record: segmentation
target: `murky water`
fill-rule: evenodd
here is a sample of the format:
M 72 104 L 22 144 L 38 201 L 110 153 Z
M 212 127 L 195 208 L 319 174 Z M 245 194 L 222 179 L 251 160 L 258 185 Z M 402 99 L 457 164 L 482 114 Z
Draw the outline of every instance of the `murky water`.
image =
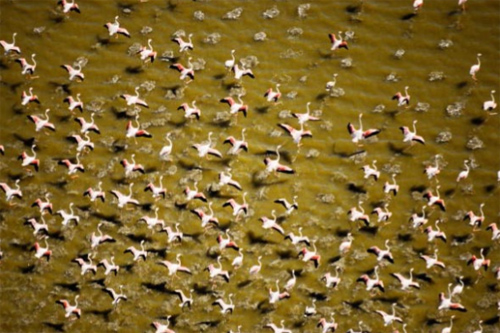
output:
M 471 0 L 463 13 L 454 1 L 426 1 L 418 16 L 412 17 L 412 1 L 324 1 L 305 2 L 289 1 L 79 1 L 81 13 L 62 14 L 55 1 L 0 1 L 0 39 L 11 42 L 13 32 L 27 62 L 35 52 L 37 65 L 34 77 L 24 77 L 14 55 L 1 56 L 1 140 L 6 154 L 0 157 L 0 180 L 12 187 L 18 178 L 24 197 L 7 203 L 3 194 L 1 204 L 0 331 L 142 332 L 154 330 L 150 323 L 159 320 L 178 332 L 223 331 L 261 332 L 267 323 L 283 324 L 294 332 L 316 332 L 319 319 L 333 313 L 340 332 L 361 327 L 372 332 L 403 331 L 400 322 L 386 326 L 375 310 L 390 312 L 392 302 L 409 332 L 440 332 L 455 314 L 453 332 L 472 332 L 483 319 L 485 332 L 499 332 L 497 303 L 499 298 L 494 270 L 500 267 L 499 247 L 486 227 L 499 221 L 499 115 L 489 115 L 481 108 L 492 90 L 499 91 L 500 2 Z M 43 215 L 49 227 L 49 247 L 54 252 L 50 261 L 38 260 L 30 249 L 36 241 L 43 242 L 24 221 L 42 215 L 32 203 L 49 192 L 54 211 L 67 210 L 71 202 L 81 223 L 62 227 L 60 215 Z M 92 112 L 101 134 L 88 134 L 96 148 L 79 156 L 86 172 L 72 178 L 58 160 L 75 157 L 77 145 L 66 138 L 81 131 L 75 117 L 90 119 Z M 296 258 L 302 245 L 294 246 L 274 229 L 263 230 L 259 217 L 270 216 L 274 209 L 284 233 L 303 231 L 315 244 L 321 259 L 319 267 Z M 209 206 L 198 199 L 187 203 L 183 189 L 197 180 L 221 225 L 203 231 L 199 218 L 189 210 Z M 377 266 L 386 292 L 369 292 L 358 278 L 367 272 L 372 278 L 377 259 L 366 250 L 374 244 L 382 248 L 388 239 L 395 264 L 383 261 Z M 303 138 L 300 149 L 278 124 L 284 123 L 300 128 L 290 113 L 304 113 L 309 101 L 312 114 L 322 120 L 305 124 L 313 138 Z M 347 212 L 361 200 L 366 213 L 386 202 L 392 215 L 388 223 L 378 223 L 376 215 L 371 215 L 371 228 L 362 228 L 363 222 L 350 222 Z M 446 203 L 446 212 L 427 206 L 428 225 L 414 229 L 408 219 L 427 204 L 421 195 L 428 189 L 435 192 L 437 185 Z M 438 294 L 462 275 L 466 285 L 463 293 L 452 297 L 469 311 L 463 312 L 438 311 Z M 155 207 L 168 227 L 178 223 L 185 236 L 181 244 L 167 243 L 167 236 L 137 221 L 143 216 L 154 216 Z M 121 271 L 105 276 L 103 268 L 83 276 L 74 259 L 94 252 L 94 263 L 113 256 Z M 358 113 L 363 113 L 363 127 L 382 129 L 380 134 L 359 146 L 352 142 L 346 128 L 348 121 L 358 126 Z M 281 162 L 295 170 L 295 174 L 265 175 L 264 158 L 280 144 Z M 230 265 L 237 252 L 232 249 L 219 250 L 216 238 L 227 230 L 245 254 L 242 268 L 235 269 Z M 250 63 L 255 79 L 246 76 L 239 82 L 223 66 L 234 48 L 236 60 Z M 274 290 L 277 279 L 282 290 L 293 269 L 299 275 L 289 298 L 269 305 L 269 288 Z M 230 117 L 222 98 L 242 92 L 249 116 Z M 194 82 L 182 83 L 178 72 L 169 68 L 171 55 L 184 66 L 190 56 L 196 69 Z M 239 140 L 243 128 L 250 149 L 235 156 L 227 155 L 230 146 L 222 143 L 230 134 Z M 194 274 L 171 277 L 158 260 L 175 261 L 176 254 Z M 200 158 L 192 145 L 208 140 L 208 132 L 223 157 Z M 25 168 L 16 158 L 34 142 L 41 171 Z M 47 108 L 57 131 L 36 131 L 27 115 L 42 115 Z M 120 209 L 110 190 L 127 193 L 129 184 L 141 206 Z M 220 255 L 223 268 L 229 270 L 230 281 L 212 280 L 204 269 Z M 80 294 L 81 320 L 66 319 L 59 299 L 73 300 Z M 241 204 L 244 191 L 250 212 L 237 220 L 223 204 L 231 197 Z M 126 138 L 126 125 L 136 116 L 153 138 Z M 426 145 L 404 143 L 399 127 L 412 125 L 413 120 Z M 143 63 L 134 51 L 150 39 L 158 57 L 154 63 Z M 83 61 L 84 82 L 68 81 L 68 73 L 60 65 Z M 423 229 L 439 220 L 448 240 L 428 242 Z M 411 268 L 421 288 L 403 291 L 391 272 L 408 276 Z M 117 240 L 90 250 L 90 237 L 102 221 L 102 231 Z M 117 17 L 132 37 L 110 37 L 103 25 Z M 481 248 L 491 263 L 489 270 L 478 272 L 466 264 L 471 255 L 479 256 Z M 171 38 L 182 30 L 186 36 L 192 32 L 193 50 L 182 54 Z M 482 202 L 486 219 L 477 232 L 462 217 L 471 210 L 478 214 Z M 196 100 L 201 112 L 200 120 L 185 120 L 180 105 Z M 133 157 L 146 169 L 127 178 L 119 161 Z M 217 185 L 219 173 L 229 168 L 243 190 Z M 162 174 L 167 198 L 156 200 L 144 188 L 151 181 L 157 185 Z M 331 51 L 328 34 L 342 31 L 350 48 Z M 120 94 L 133 94 L 136 86 L 149 107 L 127 106 Z M 107 202 L 91 202 L 84 191 L 101 181 Z M 364 180 L 362 166 L 376 160 L 381 173 L 379 181 Z M 427 269 L 419 254 L 432 255 L 436 249 L 446 268 Z M 232 292 L 235 313 L 223 315 L 213 303 L 220 295 L 226 301 Z M 193 290 L 193 307 L 181 309 L 175 289 Z M 335 275 L 336 266 L 341 268 L 341 281 L 336 288 L 327 288 L 321 278 L 327 271 Z M 129 297 L 115 308 L 104 287 L 120 289 Z M 409 86 L 410 107 L 399 107 L 390 97 Z M 290 201 L 296 195 L 299 209 L 286 216 L 284 208 L 273 201 L 282 197 Z M 147 260 L 135 262 L 127 247 L 140 248 L 141 239 L 149 251 Z M 85 110 L 70 112 L 64 98 L 81 94 Z M 394 172 L 400 188 L 397 196 L 385 194 L 382 187 Z M 423 171 L 437 156 L 442 169 L 437 178 L 429 180 Z M 170 160 L 162 161 L 158 156 L 170 132 L 174 147 Z M 21 105 L 21 93 L 32 87 L 41 104 Z M 282 96 L 278 103 L 267 102 L 264 93 L 279 82 Z M 350 252 L 340 257 L 339 246 L 350 231 L 354 238 Z M 455 182 L 465 159 L 473 166 L 467 179 Z M 481 68 L 474 83 L 468 72 L 481 52 Z M 249 270 L 262 255 L 262 268 L 258 276 L 249 276 Z M 316 298 L 316 314 L 306 318 L 303 313 Z M 337 84 L 330 93 L 324 90 L 335 72 Z M 225 19 L 229 12 L 242 10 L 238 19 Z M 256 40 L 263 31 L 266 40 Z

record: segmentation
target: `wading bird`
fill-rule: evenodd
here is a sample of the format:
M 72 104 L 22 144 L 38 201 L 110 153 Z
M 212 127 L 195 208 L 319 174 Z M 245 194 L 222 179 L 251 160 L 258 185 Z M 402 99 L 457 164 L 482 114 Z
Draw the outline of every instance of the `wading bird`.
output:
M 131 37 L 127 29 L 120 27 L 120 25 L 118 21 L 119 16 L 115 16 L 115 18 L 114 23 L 109 22 L 104 25 L 104 27 L 108 29 L 109 35 L 110 36 L 116 35 L 117 38 L 118 34 L 121 34 L 129 38 Z

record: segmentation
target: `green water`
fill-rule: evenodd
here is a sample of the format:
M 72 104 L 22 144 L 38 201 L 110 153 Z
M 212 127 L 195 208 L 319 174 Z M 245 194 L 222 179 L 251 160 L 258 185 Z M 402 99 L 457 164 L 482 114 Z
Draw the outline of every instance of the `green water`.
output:
M 54 1 L 0 1 L 0 39 L 11 42 L 14 31 L 21 55 L 2 55 L 0 70 L 1 121 L 0 140 L 6 151 L 0 158 L 0 181 L 13 187 L 17 178 L 24 196 L 9 203 L 0 195 L 0 248 L 4 255 L 0 267 L 0 331 L 5 332 L 113 332 L 153 332 L 152 322 L 172 316 L 170 328 L 178 332 L 237 332 L 262 332 L 267 323 L 283 324 L 294 332 L 318 332 L 317 321 L 333 313 L 340 332 L 358 328 L 358 321 L 363 321 L 363 329 L 378 332 L 403 331 L 400 323 L 386 326 L 376 310 L 390 311 L 393 302 L 408 332 L 441 332 L 455 314 L 453 332 L 470 332 L 478 329 L 478 320 L 484 320 L 484 332 L 499 332 L 497 303 L 500 297 L 494 271 L 500 264 L 499 244 L 485 228 L 491 223 L 499 223 L 500 203 L 498 184 L 500 119 L 481 110 L 493 90 L 499 91 L 500 1 L 470 0 L 464 13 L 454 1 L 427 1 L 416 17 L 410 1 L 311 1 L 300 16 L 298 8 L 308 2 L 286 1 L 78 1 L 81 12 L 64 15 Z M 40 211 L 30 204 L 50 192 L 54 211 L 67 210 L 71 202 L 81 223 L 62 228 L 60 215 L 44 214 L 50 233 L 48 244 L 53 253 L 50 261 L 36 259 L 30 248 L 42 238 L 23 222 L 32 217 L 40 221 Z M 58 161 L 76 156 L 76 144 L 66 138 L 81 131 L 74 117 L 83 117 L 89 122 L 92 111 L 102 134 L 88 134 L 96 148 L 79 156 L 86 171 L 74 179 Z M 318 268 L 297 258 L 300 249 L 274 230 L 263 230 L 259 217 L 270 216 L 274 209 L 286 234 L 301 231 L 315 242 L 321 260 Z M 408 219 L 426 204 L 421 194 L 438 186 L 447 208 L 426 207 L 430 227 L 439 219 L 448 241 L 428 241 L 421 228 L 414 229 Z M 365 250 L 374 245 L 383 248 L 388 238 L 395 263 L 380 262 L 379 272 L 386 292 L 369 292 L 357 278 L 374 269 L 378 260 Z M 221 225 L 205 230 L 191 210 L 209 205 L 197 200 L 185 204 L 184 187 L 195 182 L 207 197 Z M 117 276 L 91 273 L 81 276 L 79 266 L 71 260 L 93 252 L 95 263 L 113 256 L 121 268 Z M 371 228 L 362 228 L 362 222 L 350 222 L 346 212 L 360 201 L 367 213 L 386 202 L 392 214 L 388 224 L 377 222 L 376 215 L 371 215 Z M 299 127 L 291 113 L 304 113 L 309 101 L 312 114 L 322 119 L 305 125 L 313 137 L 303 139 L 300 149 L 278 123 Z M 438 311 L 438 297 L 457 276 L 464 276 L 466 288 L 452 299 L 466 306 L 468 312 Z M 137 221 L 143 216 L 153 216 L 156 207 L 167 226 L 178 224 L 185 237 L 181 244 L 167 243 L 167 236 Z M 349 121 L 358 126 L 358 113 L 363 113 L 363 127 L 381 129 L 381 134 L 358 145 L 352 142 L 346 128 Z M 295 174 L 265 175 L 264 158 L 280 144 L 281 162 L 295 170 Z M 237 251 L 219 248 L 215 238 L 229 228 L 232 237 L 244 252 L 243 266 L 236 270 L 230 266 Z M 239 82 L 223 66 L 234 48 L 236 60 L 250 61 L 255 79 L 246 76 Z M 298 280 L 289 298 L 269 305 L 269 289 L 283 288 L 294 269 Z M 240 93 L 249 107 L 247 115 L 228 116 L 229 107 L 219 99 Z M 189 56 L 195 65 L 195 80 L 185 84 L 163 54 L 186 66 Z M 166 268 L 156 263 L 161 260 L 175 261 L 177 253 L 194 274 L 170 277 Z M 119 209 L 110 190 L 127 193 L 130 182 L 141 206 Z M 399 272 L 408 277 L 411 267 L 419 277 L 420 290 L 401 291 L 399 282 L 389 274 Z M 199 158 L 192 145 L 207 140 L 209 132 L 222 157 Z M 66 319 L 58 299 L 72 300 L 80 294 L 81 320 Z M 139 112 L 142 125 L 153 138 L 126 138 L 126 125 Z M 42 115 L 47 108 L 57 131 L 36 131 L 27 115 Z M 17 157 L 26 150 L 35 142 L 41 171 L 23 167 Z M 218 278 L 211 282 L 206 267 L 220 255 L 223 268 L 230 271 L 229 284 Z M 228 156 L 229 145 L 222 143 L 230 134 L 240 140 L 243 128 L 250 149 Z M 412 125 L 413 120 L 426 145 L 404 143 L 399 127 Z M 225 203 L 230 197 L 241 203 L 245 191 L 249 214 L 236 220 Z M 194 50 L 182 54 L 171 38 L 180 31 L 193 35 Z M 62 66 L 80 60 L 84 61 L 84 82 L 71 81 Z M 229 168 L 244 191 L 225 186 L 215 192 L 219 173 Z M 476 272 L 466 261 L 482 249 L 492 264 L 487 271 Z M 89 238 L 102 221 L 102 231 L 117 240 L 91 250 Z M 150 39 L 158 56 L 154 63 L 144 63 L 134 51 Z M 476 232 L 462 217 L 470 209 L 479 215 L 479 204 L 484 204 L 485 221 Z M 103 25 L 116 17 L 132 36 L 110 37 Z M 419 254 L 437 251 L 446 268 L 427 269 Z M 147 170 L 128 177 L 119 162 L 132 156 Z M 200 120 L 185 120 L 180 105 L 196 100 L 201 112 Z M 162 174 L 167 198 L 156 200 L 144 189 L 150 181 L 157 185 Z M 330 51 L 329 33 L 348 35 L 349 49 Z M 38 66 L 33 77 L 23 76 L 16 58 L 25 57 L 30 64 L 33 52 Z M 127 106 L 120 94 L 133 94 L 136 86 L 149 107 Z M 90 187 L 96 188 L 101 180 L 107 202 L 92 202 L 82 194 Z M 381 174 L 379 181 L 364 180 L 362 166 L 376 160 Z M 193 290 L 193 307 L 181 309 L 174 289 Z M 131 254 L 123 251 L 132 245 L 139 249 L 142 239 L 149 252 L 147 260 L 134 262 Z M 334 289 L 326 287 L 321 277 L 341 266 L 341 283 Z M 118 290 L 121 284 L 128 299 L 114 308 L 104 286 Z M 235 312 L 224 315 L 212 303 L 221 295 L 226 302 L 232 292 Z M 409 108 L 398 107 L 392 96 L 408 85 L 411 98 Z M 299 208 L 288 216 L 274 200 L 283 197 L 290 201 L 296 195 Z M 80 93 L 85 112 L 70 112 L 64 98 Z M 422 170 L 434 162 L 437 154 L 442 169 L 437 178 L 429 180 Z M 32 86 L 41 103 L 21 106 L 21 94 Z M 384 194 L 383 187 L 394 172 L 400 188 L 397 196 Z M 170 160 L 162 161 L 158 156 L 170 132 L 174 147 Z M 263 94 L 279 82 L 282 96 L 278 103 L 267 102 Z M 340 258 L 338 247 L 350 231 L 354 239 L 350 251 Z M 467 179 L 455 182 L 465 159 L 473 166 Z M 475 83 L 468 72 L 481 52 L 481 67 Z M 302 314 L 315 297 L 317 314 L 307 318 Z M 248 271 L 262 255 L 262 270 L 251 278 Z M 329 94 L 324 87 L 337 72 L 335 89 Z M 228 12 L 241 8 L 239 19 L 224 19 Z M 456 102 L 465 107 L 456 116 L 448 112 Z M 260 31 L 266 34 L 265 41 L 254 40 Z

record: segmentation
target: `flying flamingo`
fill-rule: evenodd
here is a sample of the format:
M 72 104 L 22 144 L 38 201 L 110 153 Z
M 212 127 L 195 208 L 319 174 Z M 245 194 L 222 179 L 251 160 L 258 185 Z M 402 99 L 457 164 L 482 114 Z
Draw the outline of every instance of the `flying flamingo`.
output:
M 73 0 L 70 2 L 67 0 L 59 0 L 58 3 L 62 8 L 63 13 L 69 13 L 70 11 L 74 11 L 81 14 L 78 4 Z
M 17 62 L 21 64 L 22 70 L 21 74 L 24 75 L 28 74 L 33 75 L 36 68 L 37 62 L 36 64 L 35 58 L 36 54 L 32 54 L 31 57 L 33 64 L 29 64 L 26 59 L 27 58 L 19 58 L 15 60 Z
M 151 43 L 152 39 L 148 39 L 148 46 L 141 46 L 141 47 L 137 52 L 137 54 L 140 54 L 141 61 L 142 60 L 146 62 L 148 58 L 150 59 L 151 63 L 153 63 L 157 55 L 157 52 L 152 49 Z
M 196 117 L 197 120 L 199 120 L 201 116 L 201 111 L 196 105 L 196 101 L 193 101 L 191 107 L 186 103 L 181 104 L 177 109 L 178 110 L 183 110 L 185 114 L 184 115 L 185 118 L 188 118 L 193 119 L 193 117 Z
M 128 106 L 133 105 L 138 105 L 142 106 L 146 108 L 149 108 L 148 104 L 143 100 L 139 98 L 139 92 L 140 86 L 137 86 L 135 89 L 135 95 L 125 94 L 121 94 L 120 97 L 126 100 Z
M 82 68 L 80 64 L 78 64 L 74 67 L 73 67 L 69 65 L 61 65 L 61 67 L 65 69 L 69 74 L 69 80 L 71 81 L 76 78 L 79 78 L 82 82 L 84 79 L 84 74 L 81 72 Z M 78 69 L 75 68 L 78 67 Z
M 306 105 L 307 112 L 305 113 L 292 113 L 292 116 L 298 119 L 298 121 L 300 125 L 304 124 L 308 121 L 318 121 L 322 120 L 318 117 L 315 117 L 310 115 L 310 110 L 309 105 L 310 107 L 311 102 L 308 102 Z
M 191 32 L 188 36 L 188 41 L 184 41 L 180 36 L 174 38 L 171 40 L 175 42 L 179 45 L 180 49 L 179 52 L 181 52 L 181 53 L 189 50 L 193 50 L 194 47 L 191 39 L 193 35 Z
M 40 104 L 40 102 L 37 95 L 34 95 L 32 91 L 33 89 L 31 86 L 29 89 L 29 96 L 24 90 L 22 93 L 22 100 L 21 105 L 25 106 L 29 104 L 30 102 L 34 102 Z
M 69 301 L 65 299 L 61 299 L 55 302 L 58 304 L 61 304 L 63 307 L 65 311 L 65 317 L 67 318 L 71 316 L 73 314 L 77 316 L 77 318 L 81 318 L 81 309 L 78 308 L 78 299 L 80 295 L 76 295 L 74 300 L 75 304 L 74 306 L 70 305 Z
M 14 32 L 12 37 L 13 41 L 12 43 L 9 43 L 4 40 L 0 40 L 0 44 L 4 49 L 6 56 L 10 51 L 15 52 L 18 54 L 21 54 L 21 51 L 19 47 L 15 46 L 15 38 L 17 34 L 18 33 Z
M 401 126 L 400 129 L 404 135 L 403 142 L 410 142 L 412 146 L 415 142 L 421 143 L 419 144 L 425 145 L 425 141 L 423 137 L 416 134 L 416 126 L 417 120 L 413 120 L 413 133 L 408 127 L 404 126 Z
M 255 77 L 251 69 L 248 68 L 248 69 L 244 67 L 240 69 L 238 65 L 239 64 L 234 64 L 232 68 L 232 70 L 234 74 L 234 78 L 237 80 L 243 79 L 241 78 L 244 76 L 248 76 L 254 79 Z
M 23 195 L 19 185 L 20 179 L 17 179 L 15 182 L 16 188 L 12 188 L 6 183 L 2 182 L 0 183 L 0 187 L 4 192 L 6 196 L 6 201 L 8 202 L 15 197 L 16 197 L 21 200 Z
M 398 102 L 398 107 L 402 106 L 406 104 L 408 108 L 408 106 L 410 101 L 410 96 L 408 93 L 409 86 L 405 86 L 405 92 L 404 96 L 401 92 L 397 92 L 392 98 L 392 100 L 397 100 Z
M 338 37 L 333 33 L 328 34 L 330 40 L 332 45 L 330 50 L 334 51 L 335 50 L 342 48 L 348 49 L 348 45 L 346 41 L 341 38 L 342 31 L 339 31 L 338 33 Z
M 276 103 L 279 99 L 281 97 L 281 93 L 279 89 L 280 85 L 278 82 L 276 85 L 276 91 L 272 91 L 274 90 L 271 88 L 270 88 L 265 92 L 264 97 L 266 97 L 267 101 L 270 102 L 272 101 Z
M 127 138 L 136 137 L 134 138 L 141 137 L 152 138 L 152 135 L 147 131 L 142 129 L 138 120 L 139 116 L 135 116 L 135 121 L 137 125 L 138 126 L 134 127 L 131 120 L 127 123 L 126 132 L 126 136 Z
M 380 133 L 380 129 L 371 129 L 364 131 L 363 129 L 362 122 L 362 118 L 363 114 L 361 112 L 359 115 L 359 128 L 357 129 L 349 122 L 347 126 L 348 131 L 351 136 L 353 143 L 357 143 L 362 140 L 366 139 L 372 136 L 376 135 Z
M 49 122 L 49 118 L 48 114 L 50 111 L 50 109 L 46 109 L 45 114 L 45 120 L 40 117 L 35 115 L 29 115 L 27 116 L 35 125 L 35 127 L 36 133 L 44 128 L 47 128 L 55 132 L 55 128 L 54 124 Z
M 80 93 L 78 93 L 75 100 L 72 96 L 69 96 L 67 97 L 62 101 L 69 104 L 68 109 L 69 110 L 72 112 L 75 108 L 80 110 L 80 112 L 83 112 L 83 103 L 80 99 Z
M 186 67 L 179 63 L 177 63 L 170 65 L 170 68 L 175 69 L 179 72 L 180 72 L 180 80 L 184 80 L 184 79 L 189 77 L 190 79 L 189 83 L 192 80 L 194 80 L 194 73 L 193 66 L 191 62 L 192 57 L 189 57 L 187 67 Z
M 115 20 L 113 24 L 109 22 L 104 25 L 108 30 L 109 34 L 109 36 L 113 36 L 113 35 L 117 34 L 116 36 L 117 38 L 118 34 L 121 34 L 129 38 L 131 37 L 127 29 L 123 28 L 121 28 L 119 23 L 118 20 L 119 16 L 115 16 Z
M 280 157 L 279 149 L 281 148 L 281 145 L 278 145 L 276 149 L 276 153 L 277 157 L 276 159 L 271 159 L 270 157 L 266 157 L 264 160 L 265 166 L 266 164 L 266 168 L 265 170 L 267 174 L 274 172 L 275 174 L 278 172 L 292 174 L 296 172 L 293 169 L 289 167 L 279 163 Z
M 209 131 L 208 137 L 208 141 L 206 142 L 191 145 L 193 149 L 194 147 L 198 152 L 198 156 L 203 158 L 204 157 L 211 155 L 215 156 L 219 158 L 222 158 L 222 154 L 217 150 L 211 147 L 212 146 L 212 142 L 211 135 L 214 133 L 210 132 Z
M 23 153 L 17 158 L 20 160 L 22 160 L 22 166 L 25 167 L 23 166 L 33 165 L 36 171 L 38 172 L 40 164 L 40 163 L 39 159 L 36 158 L 36 154 L 35 149 L 36 145 L 32 145 L 31 150 L 32 150 L 33 156 L 29 156 L 24 150 Z
M 75 121 L 79 123 L 81 127 L 80 133 L 83 134 L 92 131 L 100 135 L 100 131 L 97 125 L 95 124 L 94 119 L 94 113 L 91 113 L 91 121 L 87 122 L 83 117 L 79 117 L 75 118 Z
M 245 118 L 247 115 L 248 107 L 249 106 L 244 104 L 241 98 L 241 94 L 237 95 L 239 103 L 234 100 L 234 99 L 230 97 L 226 97 L 221 99 L 220 102 L 225 103 L 227 103 L 230 107 L 230 109 L 229 113 L 232 115 L 237 115 L 238 112 L 243 112 Z

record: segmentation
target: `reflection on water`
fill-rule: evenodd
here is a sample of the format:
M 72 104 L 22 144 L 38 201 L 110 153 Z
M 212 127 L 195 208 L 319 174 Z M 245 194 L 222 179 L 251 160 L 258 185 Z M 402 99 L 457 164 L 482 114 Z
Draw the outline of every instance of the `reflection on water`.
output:
M 1 331 L 154 331 L 151 323 L 158 322 L 180 332 L 225 331 L 259 332 L 271 323 L 298 332 L 313 332 L 321 318 L 338 323 L 338 330 L 403 331 L 401 322 L 385 324 L 380 311 L 392 313 L 391 304 L 410 332 L 441 332 L 455 314 L 452 331 L 474 331 L 482 319 L 485 332 L 498 332 L 498 245 L 487 226 L 498 221 L 499 120 L 481 109 L 493 89 L 499 91 L 499 7 L 495 1 L 469 1 L 463 12 L 454 1 L 427 1 L 415 16 L 410 1 L 378 3 L 374 2 L 200 1 L 79 1 L 80 12 L 62 13 L 53 1 L 0 1 L 1 39 L 11 43 L 14 31 L 22 54 L 11 53 L 1 56 L 1 141 L 6 153 L 1 157 L 0 181 L 13 188 L 18 179 L 23 198 L 1 199 Z M 467 313 L 439 309 L 439 293 L 459 285 L 460 276 L 465 289 L 450 299 L 465 306 Z M 77 257 L 88 263 L 115 262 L 120 271 L 105 275 L 105 265 L 82 275 Z M 363 130 L 378 129 L 380 133 L 353 144 L 346 125 L 359 129 L 360 112 Z M 42 221 L 48 226 L 50 261 L 35 258 L 34 242 L 44 248 Z M 233 55 L 240 68 L 250 68 L 255 77 L 243 76 L 238 81 L 224 65 Z M 72 306 L 77 295 L 82 319 L 70 320 L 57 300 L 66 299 Z M 23 152 L 32 157 L 31 145 L 41 165 L 38 172 L 16 159 Z M 103 25 L 115 19 L 131 34 L 111 36 Z M 413 132 L 413 125 L 426 144 L 403 142 L 402 126 Z M 486 272 L 466 263 L 474 255 L 480 259 L 481 252 L 491 263 Z M 178 262 L 192 272 L 171 274 L 159 261 Z M 71 80 L 62 65 L 80 66 L 85 79 Z M 295 173 L 266 172 L 278 152 L 280 163 Z M 410 277 L 421 287 L 403 290 L 396 276 Z M 302 119 L 292 115 L 307 112 L 320 121 L 307 121 L 298 147 Z M 408 106 L 390 98 L 407 87 L 411 99 Z M 183 72 L 171 67 L 175 63 L 194 68 L 194 79 L 180 77 Z M 426 191 L 443 199 L 446 207 L 427 206 Z M 344 39 L 349 47 L 331 50 L 330 33 Z M 180 37 L 188 43 L 190 33 L 194 48 L 183 52 L 171 38 Z M 235 306 L 234 313 L 222 313 L 215 301 L 230 303 L 230 293 Z M 23 57 L 37 68 L 30 76 L 15 60 Z M 32 205 L 38 198 L 52 202 L 52 214 Z M 45 111 L 56 130 L 37 129 L 28 116 L 42 127 Z M 436 255 L 445 267 L 426 267 L 425 256 Z M 23 104 L 22 93 L 31 90 L 40 102 Z M 140 52 L 142 46 L 158 53 L 153 64 Z M 107 287 L 128 297 L 115 305 Z M 481 53 L 476 83 L 468 72 Z M 269 88 L 282 93 L 276 102 L 263 96 Z M 366 165 L 380 172 L 377 181 L 360 169 Z M 99 130 L 83 133 L 80 125 L 94 121 Z M 191 307 L 181 307 L 180 292 L 193 299 Z M 366 290 L 377 274 L 384 287 Z M 210 277 L 220 267 L 229 272 L 229 282 L 222 276 Z M 218 179 L 221 172 L 239 184 L 231 186 Z M 275 201 L 284 198 L 291 204 L 296 196 L 297 210 Z M 396 194 L 384 189 L 385 182 L 400 186 Z M 248 150 L 233 148 L 239 139 L 248 142 Z M 145 102 L 139 104 L 119 96 L 136 95 Z M 238 111 L 237 102 L 248 106 L 247 117 Z M 185 117 L 191 108 L 199 109 L 200 117 Z M 233 259 L 243 255 L 242 267 L 232 267 Z M 277 289 L 290 295 L 274 302 Z M 375 246 L 392 254 L 392 259 L 383 258 Z M 424 169 L 437 166 L 440 171 L 435 177 Z M 468 177 L 457 182 L 458 174 L 470 168 Z M 205 151 L 207 142 L 223 156 Z M 297 283 L 286 291 L 285 286 L 294 275 Z M 316 269 L 314 257 L 314 247 L 321 258 Z M 262 269 L 256 274 L 248 273 L 255 264 Z M 99 244 L 99 234 L 112 238 Z M 79 97 L 83 105 L 83 113 L 75 105 Z M 146 261 L 136 252 L 146 249 Z M 228 238 L 237 245 L 223 247 Z M 95 191 L 106 193 L 102 201 Z M 184 235 L 179 243 L 176 229 Z M 85 172 L 77 171 L 78 160 Z M 222 103 L 229 96 L 235 102 Z

